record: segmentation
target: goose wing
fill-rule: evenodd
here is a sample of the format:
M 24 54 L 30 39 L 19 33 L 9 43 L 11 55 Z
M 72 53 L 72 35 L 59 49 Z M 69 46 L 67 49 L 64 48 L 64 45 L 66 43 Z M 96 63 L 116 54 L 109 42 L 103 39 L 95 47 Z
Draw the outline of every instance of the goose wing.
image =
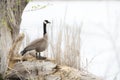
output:
M 37 47 L 38 43 L 39 45 L 44 41 L 42 40 L 44 39 L 40 38 L 38 39 L 37 39 L 33 41 L 27 46 L 26 46 L 25 50 L 33 50 Z

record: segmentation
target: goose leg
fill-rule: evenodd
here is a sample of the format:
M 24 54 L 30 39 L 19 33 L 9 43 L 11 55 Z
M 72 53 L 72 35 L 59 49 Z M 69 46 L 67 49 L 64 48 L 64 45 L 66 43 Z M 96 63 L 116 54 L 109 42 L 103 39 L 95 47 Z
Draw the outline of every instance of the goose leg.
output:
M 36 54 L 36 58 L 38 58 L 37 55 L 37 51 Z
M 47 58 L 40 55 L 42 54 L 39 52 L 39 59 L 43 59 L 42 60 Z
M 39 60 L 41 57 L 40 53 L 41 54 L 39 51 Z

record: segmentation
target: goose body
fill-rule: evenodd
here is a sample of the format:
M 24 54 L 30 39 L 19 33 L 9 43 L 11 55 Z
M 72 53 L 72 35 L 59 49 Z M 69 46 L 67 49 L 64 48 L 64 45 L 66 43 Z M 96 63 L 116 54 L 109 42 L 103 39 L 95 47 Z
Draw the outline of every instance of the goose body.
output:
M 45 21 L 44 22 L 43 25 L 44 23 L 43 27 L 44 33 L 43 34 L 43 38 L 39 38 L 33 41 L 27 46 L 25 47 L 23 51 L 21 51 L 22 56 L 23 55 L 28 51 L 35 50 L 36 52 L 36 58 L 37 56 L 37 52 L 39 52 L 39 57 L 41 57 L 40 54 L 40 52 L 44 51 L 48 46 L 48 36 L 46 30 L 46 24 L 51 22 Z

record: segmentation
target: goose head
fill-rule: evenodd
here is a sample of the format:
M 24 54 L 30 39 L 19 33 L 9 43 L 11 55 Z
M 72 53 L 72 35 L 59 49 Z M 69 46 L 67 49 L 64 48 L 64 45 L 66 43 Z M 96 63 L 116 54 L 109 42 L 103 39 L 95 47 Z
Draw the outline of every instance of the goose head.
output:
M 47 20 L 43 20 L 45 21 L 43 23 L 47 24 L 50 23 L 52 23 Z

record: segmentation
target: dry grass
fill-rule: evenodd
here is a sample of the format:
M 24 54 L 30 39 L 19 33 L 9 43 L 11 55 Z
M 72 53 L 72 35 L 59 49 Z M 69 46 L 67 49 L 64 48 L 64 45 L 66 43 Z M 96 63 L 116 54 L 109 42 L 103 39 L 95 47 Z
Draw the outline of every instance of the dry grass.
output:
M 7 57 L 8 61 L 8 65 L 9 63 L 8 67 L 12 68 L 16 62 L 20 60 L 21 58 L 22 57 L 18 54 L 20 46 L 21 46 L 22 41 L 24 37 L 24 34 L 19 34 L 15 40 L 15 41 L 12 45 L 10 49 L 9 53 Z
M 58 35 L 56 35 L 56 39 L 53 37 L 51 36 L 54 36 L 54 32 L 53 28 L 51 28 L 52 35 L 51 33 L 50 38 L 51 38 L 50 41 L 50 48 L 49 50 L 48 48 L 47 56 L 51 55 L 51 58 L 55 59 L 56 62 L 61 65 L 65 65 L 76 68 L 76 69 L 80 69 L 80 33 L 81 29 L 80 27 L 76 27 L 64 26 L 66 27 L 62 27 L 58 32 L 58 33 L 55 33 L 56 34 Z M 50 53 L 49 51 L 50 50 Z

